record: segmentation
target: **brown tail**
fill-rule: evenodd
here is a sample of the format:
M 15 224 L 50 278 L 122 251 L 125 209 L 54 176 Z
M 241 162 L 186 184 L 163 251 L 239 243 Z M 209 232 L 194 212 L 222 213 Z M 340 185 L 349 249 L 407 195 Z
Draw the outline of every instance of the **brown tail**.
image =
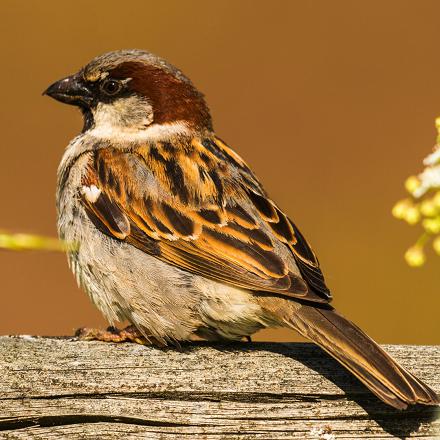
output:
M 411 404 L 440 405 L 440 399 L 434 391 L 403 368 L 395 361 L 358 327 L 333 310 L 317 308 L 303 304 L 288 324 L 304 336 L 317 344 L 342 364 L 359 379 L 377 396 L 386 403 L 398 409 L 405 409 Z

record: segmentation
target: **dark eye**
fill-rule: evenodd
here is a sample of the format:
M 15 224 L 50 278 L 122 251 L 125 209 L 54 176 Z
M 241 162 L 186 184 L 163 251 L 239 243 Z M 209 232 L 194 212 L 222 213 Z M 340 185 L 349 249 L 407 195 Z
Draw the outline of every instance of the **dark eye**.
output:
M 119 81 L 110 79 L 104 80 L 101 86 L 101 90 L 106 94 L 110 96 L 112 96 L 116 94 L 122 89 L 122 85 Z

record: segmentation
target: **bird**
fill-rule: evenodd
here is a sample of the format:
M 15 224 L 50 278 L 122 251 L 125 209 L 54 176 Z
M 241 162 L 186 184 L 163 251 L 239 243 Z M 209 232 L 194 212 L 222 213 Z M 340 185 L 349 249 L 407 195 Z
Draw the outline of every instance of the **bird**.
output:
M 414 404 L 439 405 L 440 399 L 432 389 L 400 365 L 358 327 L 335 310 L 331 303 L 332 298 L 315 253 L 296 225 L 268 195 L 257 177 L 240 155 L 215 133 L 209 108 L 204 96 L 182 72 L 160 57 L 144 50 L 128 49 L 106 53 L 93 59 L 76 73 L 50 85 L 43 94 L 80 109 L 84 123 L 81 133 L 68 144 L 58 168 L 56 200 L 58 234 L 63 241 L 76 244 L 68 250 L 68 261 L 78 283 L 111 325 L 107 330 L 81 329 L 78 334 L 81 338 L 115 342 L 129 340 L 161 347 L 175 346 L 198 337 L 210 341 L 239 341 L 266 327 L 288 327 L 319 346 L 339 362 L 385 403 L 401 411 Z M 131 324 L 123 330 L 115 329 L 114 323 L 127 321 Z

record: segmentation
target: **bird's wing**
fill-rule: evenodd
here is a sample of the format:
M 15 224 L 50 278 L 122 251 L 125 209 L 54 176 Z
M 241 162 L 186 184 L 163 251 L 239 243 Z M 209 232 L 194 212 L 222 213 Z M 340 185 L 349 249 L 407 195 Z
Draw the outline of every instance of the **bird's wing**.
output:
M 89 218 L 100 231 L 118 240 L 124 241 L 181 269 L 222 282 L 257 291 L 265 291 L 316 302 L 327 302 L 331 299 L 314 253 L 297 228 L 267 196 L 254 175 L 238 155 L 217 138 L 157 142 L 125 150 L 106 147 L 92 152 L 82 181 L 81 198 Z

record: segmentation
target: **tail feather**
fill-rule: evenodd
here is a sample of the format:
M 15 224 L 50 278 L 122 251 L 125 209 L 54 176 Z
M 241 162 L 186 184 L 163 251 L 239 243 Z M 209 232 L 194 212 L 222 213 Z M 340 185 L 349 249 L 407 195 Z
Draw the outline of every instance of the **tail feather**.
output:
M 288 324 L 304 336 L 317 344 L 342 364 L 359 379 L 377 396 L 388 404 L 399 409 L 405 409 L 411 404 L 439 405 L 440 400 L 436 393 L 429 387 L 399 365 L 376 343 L 354 324 L 343 317 L 333 310 L 302 305 L 290 320 Z

